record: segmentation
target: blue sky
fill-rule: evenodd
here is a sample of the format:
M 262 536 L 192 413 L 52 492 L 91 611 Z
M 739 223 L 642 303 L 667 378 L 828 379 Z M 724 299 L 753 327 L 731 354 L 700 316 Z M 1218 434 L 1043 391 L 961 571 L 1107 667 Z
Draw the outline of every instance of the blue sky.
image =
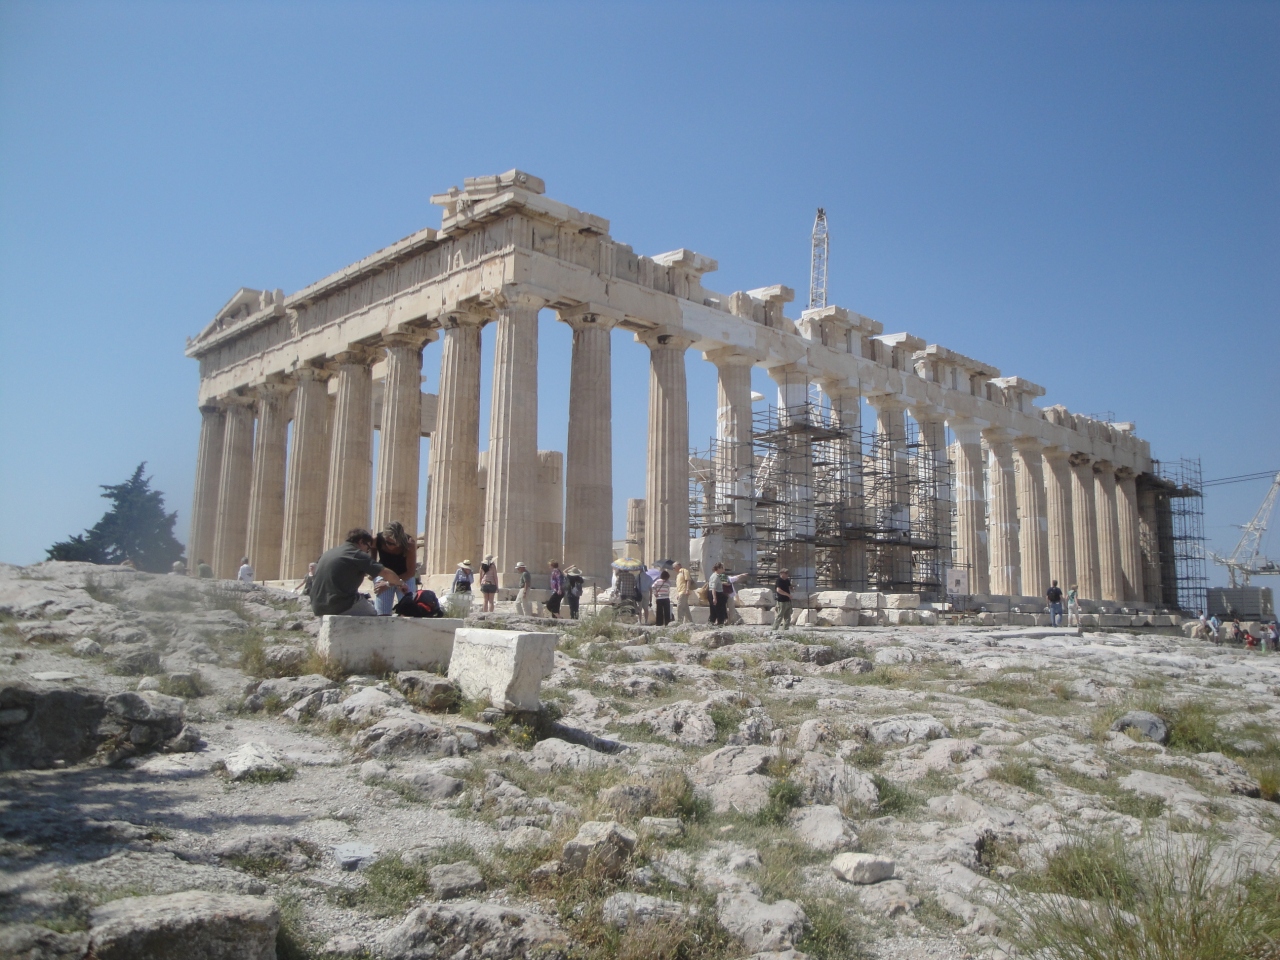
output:
M 612 236 L 648 255 L 686 246 L 720 261 L 706 285 L 725 292 L 784 282 L 805 296 L 813 208 L 825 205 L 831 221 L 830 300 L 1047 386 L 1043 402 L 1134 420 L 1158 457 L 1202 456 L 1207 479 L 1280 466 L 1280 3 L 522 3 L 0 3 L 0 549 L 0 561 L 24 563 L 101 516 L 97 484 L 119 482 L 143 459 L 187 531 L 198 424 L 195 367 L 182 348 L 239 286 L 296 289 L 440 218 L 427 198 L 468 176 L 519 167 L 546 179 L 549 195 L 612 220 Z M 615 334 L 615 480 L 618 503 L 643 494 L 646 350 Z M 569 331 L 547 321 L 542 332 L 540 446 L 564 449 Z M 1214 489 L 1205 504 L 1211 545 L 1229 550 L 1266 489 L 1256 482 Z M 691 430 L 695 444 L 714 431 L 714 369 L 690 355 Z M 438 374 L 439 345 L 426 351 L 426 374 Z

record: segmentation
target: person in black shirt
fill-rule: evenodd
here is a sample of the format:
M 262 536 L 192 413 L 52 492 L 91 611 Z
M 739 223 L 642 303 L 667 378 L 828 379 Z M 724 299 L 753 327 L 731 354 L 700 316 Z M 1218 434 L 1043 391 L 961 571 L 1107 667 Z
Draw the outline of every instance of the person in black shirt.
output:
M 774 588 L 777 602 L 774 625 L 776 628 L 785 630 L 791 628 L 792 609 L 791 582 L 788 568 L 779 570 L 779 575 L 775 582 Z
M 1046 595 L 1049 602 L 1049 609 L 1051 621 L 1051 626 L 1056 627 L 1060 626 L 1061 619 L 1063 611 L 1062 604 L 1062 590 L 1058 587 L 1058 583 L 1055 579 L 1048 590 Z
M 366 576 L 383 578 L 393 586 L 404 588 L 404 582 L 397 573 L 374 560 L 372 554 L 375 548 L 373 535 L 366 529 L 357 528 L 350 531 L 345 542 L 323 554 L 317 563 L 310 594 L 312 609 L 317 616 L 329 615 L 376 616 L 373 605 L 359 594 L 359 588 Z

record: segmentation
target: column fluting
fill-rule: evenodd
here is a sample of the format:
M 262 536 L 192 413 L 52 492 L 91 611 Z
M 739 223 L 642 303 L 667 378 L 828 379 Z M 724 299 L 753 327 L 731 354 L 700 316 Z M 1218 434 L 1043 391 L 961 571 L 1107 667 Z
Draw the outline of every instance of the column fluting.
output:
M 1048 468 L 1045 473 L 1046 505 L 1048 525 L 1049 573 L 1050 581 L 1056 580 L 1064 593 L 1071 584 L 1076 582 L 1075 549 L 1073 525 L 1071 467 L 1064 451 L 1055 447 L 1044 450 L 1044 458 Z
M 235 578 L 245 551 L 249 505 L 253 473 L 254 412 L 250 400 L 237 397 L 226 408 L 222 461 L 219 483 L 218 509 L 215 529 L 213 565 L 215 576 L 226 579 Z
M 984 484 L 983 455 L 980 426 L 969 421 L 953 420 L 951 426 L 956 438 L 956 462 L 957 546 L 954 561 L 957 567 L 969 570 L 969 593 L 976 595 L 990 594 L 989 566 L 987 553 L 986 504 Z
M 269 382 L 256 387 L 258 422 L 255 440 L 246 551 L 258 580 L 275 580 L 280 578 L 280 564 L 283 534 L 288 424 L 288 403 L 291 387 L 286 383 Z
M 1017 510 L 1015 473 L 1012 444 L 1001 435 L 990 435 L 988 439 L 988 477 L 990 486 L 989 549 L 991 594 L 1006 596 L 1021 596 L 1021 566 L 1019 544 L 1019 522 Z
M 430 488 L 425 536 L 426 572 L 431 576 L 452 577 L 459 561 L 471 558 L 474 566 L 480 559 L 471 556 L 482 539 L 482 506 L 478 480 L 481 385 L 481 329 L 485 319 L 480 313 L 452 313 L 444 320 L 436 422 L 429 446 Z
M 384 338 L 386 369 L 381 417 L 377 477 L 374 496 L 373 523 L 380 528 L 391 521 L 400 521 L 410 538 L 416 538 L 418 530 L 418 501 L 422 423 L 421 376 L 423 346 L 437 335 L 435 331 L 398 332 Z
M 1044 596 L 1051 582 L 1046 490 L 1043 463 L 1042 443 L 1032 438 L 1020 438 L 1014 442 L 1014 453 L 1017 481 L 1017 499 L 1021 569 L 1021 588 L 1023 596 Z
M 562 318 L 573 330 L 565 486 L 566 500 L 563 553 L 563 566 L 577 564 L 587 577 L 608 581 L 612 559 L 613 517 L 611 364 L 611 333 L 614 323 L 610 318 L 588 312 Z
M 1105 461 L 1094 463 L 1095 497 L 1101 599 L 1113 602 L 1123 602 L 1125 595 L 1122 573 L 1116 497 L 1116 479 L 1113 465 Z
M 347 351 L 335 357 L 337 392 L 333 414 L 324 546 L 328 549 L 342 542 L 351 528 L 369 528 L 372 478 L 372 354 L 364 351 Z
M 669 559 L 687 564 L 689 560 L 689 471 L 688 420 L 685 352 L 691 340 L 655 329 L 640 338 L 650 349 L 649 409 L 646 481 L 646 559 L 650 562 Z
M 288 458 L 282 543 L 281 578 L 298 580 L 306 575 L 309 563 L 318 559 L 325 547 L 325 524 L 331 441 L 330 404 L 327 387 L 328 371 L 305 366 L 295 373 L 292 435 Z
M 1144 572 L 1142 560 L 1140 524 L 1135 473 L 1131 469 L 1123 468 L 1117 472 L 1117 512 L 1120 555 L 1125 600 L 1140 603 L 1145 602 Z
M 865 535 L 866 521 L 866 506 L 864 502 L 861 392 L 854 386 L 823 384 L 823 389 L 830 398 L 833 422 L 844 434 L 841 442 L 845 449 L 845 461 L 841 478 L 846 492 L 845 504 L 841 516 L 841 528 L 847 537 L 840 559 L 842 567 L 834 580 L 854 591 L 868 591 L 867 554 Z
M 225 432 L 225 413 L 221 406 L 206 404 L 200 408 L 201 422 L 189 539 L 187 553 L 188 574 L 197 578 L 199 562 L 212 562 L 219 498 L 219 488 Z
M 1082 453 L 1074 453 L 1069 458 L 1072 480 L 1072 507 L 1077 583 L 1080 597 L 1094 601 L 1102 599 L 1098 563 L 1097 521 L 1095 503 L 1095 486 L 1090 456 Z
M 538 312 L 545 300 L 518 292 L 498 298 L 485 507 L 485 552 L 494 556 L 500 572 L 500 586 L 511 586 L 517 577 L 513 566 L 521 560 L 527 564 L 535 586 L 542 586 L 547 581 L 546 565 L 548 558 L 534 556 L 537 540 L 534 499 L 536 495 L 538 415 Z
M 879 552 L 878 568 L 869 573 L 875 587 L 886 592 L 910 592 L 913 581 L 912 551 L 910 546 L 911 522 L 909 489 L 910 461 L 906 441 L 905 405 L 895 396 L 875 396 L 869 400 L 876 414 L 874 471 L 876 494 L 874 498 L 875 524 L 880 531 L 882 546 Z

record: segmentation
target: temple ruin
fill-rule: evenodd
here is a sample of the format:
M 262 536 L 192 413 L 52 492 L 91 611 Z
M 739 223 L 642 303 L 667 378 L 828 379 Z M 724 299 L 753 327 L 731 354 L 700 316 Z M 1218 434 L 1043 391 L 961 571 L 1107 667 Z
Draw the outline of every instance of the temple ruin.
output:
M 548 198 L 540 179 L 516 170 L 470 180 L 431 199 L 444 209 L 441 229 L 426 228 L 293 294 L 242 289 L 186 348 L 199 361 L 201 429 L 188 557 L 208 559 L 219 577 L 233 577 L 241 555 L 249 555 L 260 580 L 293 580 L 350 528 L 399 520 L 423 538 L 422 568 L 433 587 L 449 581 L 459 559 L 495 555 L 506 587 L 517 559 L 527 561 L 536 580 L 552 556 L 606 582 L 614 552 L 610 345 L 615 326 L 629 331 L 650 350 L 645 497 L 629 510 L 627 540 L 649 560 L 725 561 L 761 581 L 784 565 L 803 588 L 916 593 L 927 599 L 1041 598 L 1051 579 L 1078 588 L 1099 610 L 1173 605 L 1162 511 L 1168 492 L 1134 427 L 1033 404 L 1046 389 L 988 364 L 834 305 L 785 317 L 793 292 L 781 284 L 723 295 L 702 286 L 717 261 L 683 248 L 648 258 L 609 237 L 609 221 Z M 572 327 L 568 438 L 565 452 L 537 450 L 539 310 Z M 709 447 L 690 449 L 684 355 L 691 349 L 715 366 L 718 378 L 717 432 Z M 480 453 L 481 339 L 488 327 L 496 339 L 488 449 Z M 442 340 L 439 396 L 421 393 L 423 346 Z M 752 405 L 751 368 L 763 367 L 777 384 L 777 403 Z M 428 501 L 420 514 L 420 438 L 429 435 Z

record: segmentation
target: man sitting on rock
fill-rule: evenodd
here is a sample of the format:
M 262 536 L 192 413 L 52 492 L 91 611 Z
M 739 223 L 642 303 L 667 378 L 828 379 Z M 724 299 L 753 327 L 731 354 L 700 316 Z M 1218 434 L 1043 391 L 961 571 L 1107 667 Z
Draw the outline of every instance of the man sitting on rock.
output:
M 377 616 L 371 600 L 358 594 L 365 577 L 381 577 L 394 586 L 404 589 L 405 585 L 399 575 L 373 559 L 374 539 L 370 531 L 360 528 L 350 530 L 343 544 L 324 553 L 316 564 L 310 591 L 312 610 L 317 615 Z

